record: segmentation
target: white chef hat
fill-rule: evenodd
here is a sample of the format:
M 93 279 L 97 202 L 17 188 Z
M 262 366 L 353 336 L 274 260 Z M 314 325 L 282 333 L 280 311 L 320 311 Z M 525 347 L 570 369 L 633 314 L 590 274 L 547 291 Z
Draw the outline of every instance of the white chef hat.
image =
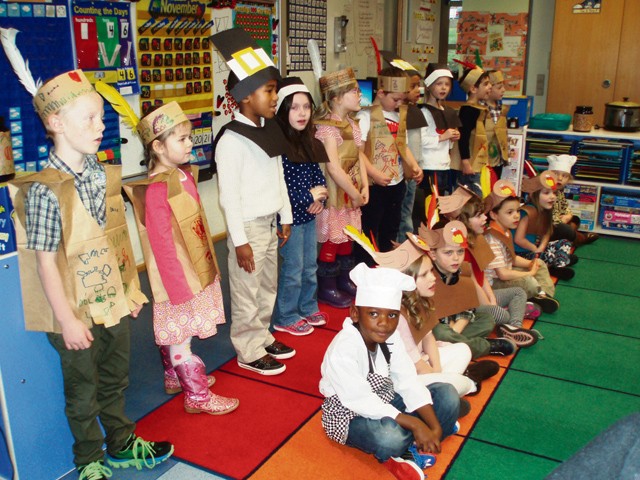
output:
M 572 166 L 576 163 L 577 157 L 573 155 L 562 154 L 560 155 L 552 155 L 546 156 L 549 164 L 549 169 L 559 171 L 565 172 L 571 174 L 571 170 Z
M 402 294 L 403 291 L 413 291 L 416 287 L 415 280 L 411 277 L 400 272 L 394 269 L 381 267 L 371 269 L 365 263 L 359 263 L 350 273 L 350 277 L 357 287 L 357 291 L 355 301 L 355 306 L 363 306 L 383 308 L 399 310 L 401 306 Z

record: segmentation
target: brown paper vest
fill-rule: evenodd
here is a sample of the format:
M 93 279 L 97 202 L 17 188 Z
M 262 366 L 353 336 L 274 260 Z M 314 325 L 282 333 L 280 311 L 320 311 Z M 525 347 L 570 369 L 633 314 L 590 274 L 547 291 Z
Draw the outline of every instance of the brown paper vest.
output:
M 146 208 L 145 199 L 147 187 L 152 183 L 163 182 L 167 184 L 168 201 L 173 213 L 172 218 L 172 230 L 177 256 L 183 268 L 187 282 L 192 292 L 196 294 L 212 283 L 219 271 L 206 217 L 201 206 L 184 188 L 180 180 L 181 172 L 176 168 L 145 180 L 124 184 L 125 191 L 131 200 L 133 205 L 148 273 L 155 302 L 162 302 L 170 299 L 162 283 L 155 258 L 150 245 L 145 223 Z M 197 182 L 197 167 L 187 167 L 185 171 L 191 171 Z
M 124 212 L 124 206 L 120 190 L 121 168 L 113 166 L 105 166 L 107 177 L 106 217 L 107 223 L 104 231 L 86 209 L 75 189 L 73 176 L 54 169 L 46 169 L 41 172 L 16 179 L 10 186 L 15 211 L 14 220 L 19 256 L 20 273 L 26 328 L 30 330 L 60 333 L 61 329 L 54 316 L 43 290 L 37 270 L 36 251 L 26 249 L 25 197 L 32 183 L 37 182 L 47 185 L 59 201 L 62 230 L 62 237 L 57 256 L 57 262 L 66 296 L 75 315 L 89 327 L 94 324 L 103 324 L 107 327 L 115 325 L 134 308 L 134 302 L 140 305 L 148 301 L 141 290 Z

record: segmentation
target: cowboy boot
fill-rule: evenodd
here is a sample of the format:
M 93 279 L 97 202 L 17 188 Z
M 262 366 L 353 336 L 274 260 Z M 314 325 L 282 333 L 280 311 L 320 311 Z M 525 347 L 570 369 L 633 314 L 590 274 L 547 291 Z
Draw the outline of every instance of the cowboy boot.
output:
M 164 370 L 164 385 L 166 394 L 172 395 L 182 391 L 178 377 L 171 363 L 169 350 L 169 346 L 165 345 L 158 345 Z M 207 378 L 209 388 L 215 383 L 215 377 L 212 375 L 208 375 Z M 194 353 L 192 356 L 197 358 L 201 362 L 203 361 L 196 355 Z
M 227 398 L 212 393 L 209 389 L 206 376 L 204 363 L 195 355 L 191 359 L 176 366 L 174 368 L 185 396 L 184 401 L 184 408 L 187 413 L 207 413 L 213 415 L 220 415 L 229 413 L 236 409 L 239 404 L 239 400 L 235 398 Z
M 336 308 L 346 308 L 350 306 L 352 302 L 352 298 L 348 295 L 340 291 L 337 286 L 337 279 L 339 272 L 339 267 L 337 263 L 332 263 L 319 261 L 317 274 L 318 280 L 318 286 L 317 297 L 318 301 L 325 303 Z
M 355 265 L 354 258 L 350 255 L 337 255 L 337 262 L 339 266 L 339 272 L 336 283 L 338 290 L 348 295 L 354 299 L 356 295 L 356 285 L 351 280 L 349 274 Z

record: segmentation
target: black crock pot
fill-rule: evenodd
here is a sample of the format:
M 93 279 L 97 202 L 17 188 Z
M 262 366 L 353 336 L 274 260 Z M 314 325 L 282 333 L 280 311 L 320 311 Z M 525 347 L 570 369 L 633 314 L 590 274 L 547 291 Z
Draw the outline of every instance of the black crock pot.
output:
M 604 128 L 608 130 L 630 132 L 640 131 L 640 104 L 634 102 L 630 102 L 628 98 L 624 97 L 623 101 L 611 102 L 606 104 L 604 120 Z

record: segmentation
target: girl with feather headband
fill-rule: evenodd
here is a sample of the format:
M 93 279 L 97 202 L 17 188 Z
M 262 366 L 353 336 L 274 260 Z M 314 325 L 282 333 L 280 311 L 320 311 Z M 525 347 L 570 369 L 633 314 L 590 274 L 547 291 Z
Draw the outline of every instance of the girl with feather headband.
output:
M 314 115 L 314 123 L 316 127 L 315 137 L 323 143 L 329 160 L 323 167 L 327 183 L 328 195 L 325 208 L 317 215 L 317 236 L 321 246 L 318 261 L 318 299 L 337 308 L 345 308 L 350 305 L 355 294 L 355 286 L 349 277 L 349 273 L 353 266 L 352 251 L 352 242 L 343 232 L 343 228 L 350 224 L 361 230 L 361 207 L 367 203 L 369 198 L 369 186 L 366 170 L 366 155 L 358 149 L 362 142 L 359 126 L 353 115 L 360 110 L 361 93 L 352 69 L 349 68 L 318 77 L 323 98 L 323 103 Z M 315 41 L 310 40 L 310 52 L 316 76 L 321 75 L 322 71 Z
M 192 156 L 191 123 L 177 102 L 171 102 L 149 112 L 140 121 L 117 90 L 102 82 L 97 82 L 96 88 L 124 118 L 124 123 L 136 132 L 143 144 L 145 159 L 149 173 L 149 179 L 126 184 L 124 188 L 132 202 L 153 295 L 153 322 L 155 341 L 159 348 L 164 369 L 164 384 L 166 393 L 172 394 L 184 391 L 184 408 L 187 413 L 228 414 L 239 406 L 238 399 L 222 397 L 209 391 L 216 379 L 206 375 L 206 368 L 201 358 L 191 352 L 191 337 L 208 338 L 216 334 L 218 325 L 225 322 L 219 271 L 204 210 L 196 186 L 197 170 L 188 165 Z
M 74 459 L 80 479 L 103 479 L 111 476 L 111 471 L 105 463 L 116 468 L 152 468 L 172 455 L 174 446 L 167 442 L 148 442 L 134 435 L 135 423 L 126 417 L 124 391 L 128 383 L 129 363 L 129 322 L 120 320 L 128 315 L 136 317 L 147 299 L 141 291 L 136 268 L 125 260 L 133 257 L 120 190 L 121 172 L 119 166 L 101 165 L 96 158 L 105 127 L 103 121 L 103 101 L 81 70 L 65 72 L 44 83 L 34 81 L 27 62 L 22 57 L 15 43 L 17 31 L 13 29 L 0 29 L 2 45 L 20 81 L 34 98 L 34 107 L 53 142 L 45 168 L 40 172 L 20 177 L 9 186 L 15 207 L 21 277 L 28 281 L 22 284 L 26 329 L 47 332 L 49 341 L 60 356 L 66 405 L 65 411 L 74 440 Z M 89 254 L 89 250 L 100 252 L 99 256 Z M 41 282 L 27 282 L 37 276 Z M 102 448 L 107 443 L 107 455 Z

